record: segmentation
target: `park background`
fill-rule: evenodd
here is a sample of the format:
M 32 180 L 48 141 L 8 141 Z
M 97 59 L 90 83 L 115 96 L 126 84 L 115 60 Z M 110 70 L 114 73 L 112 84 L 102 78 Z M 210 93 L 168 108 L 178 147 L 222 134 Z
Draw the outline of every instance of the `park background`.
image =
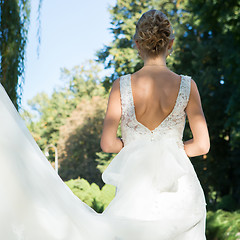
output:
M 110 89 L 114 80 L 120 76 L 141 69 L 143 63 L 133 48 L 133 38 L 136 22 L 143 12 L 153 8 L 158 9 L 167 14 L 173 26 L 175 37 L 173 53 L 167 60 L 168 67 L 179 74 L 189 75 L 197 82 L 211 138 L 211 148 L 208 154 L 190 159 L 193 164 L 205 193 L 207 204 L 207 236 L 208 240 L 240 239 L 240 93 L 240 31 L 240 0 L 223 1 L 195 0 L 191 1 L 183 0 L 160 1 L 154 0 L 98 0 L 82 1 L 4 0 L 0 1 L 1 17 L 0 54 L 1 58 L 0 81 L 24 120 L 34 138 L 42 150 L 49 153 L 48 159 L 55 168 L 56 148 L 59 162 L 58 174 L 78 197 L 98 212 L 102 212 L 113 198 L 115 193 L 114 187 L 103 183 L 101 175 L 115 154 L 101 152 L 100 139 Z M 185 141 L 192 136 L 187 122 L 184 137 Z M 119 125 L 118 136 L 121 136 L 121 130 Z

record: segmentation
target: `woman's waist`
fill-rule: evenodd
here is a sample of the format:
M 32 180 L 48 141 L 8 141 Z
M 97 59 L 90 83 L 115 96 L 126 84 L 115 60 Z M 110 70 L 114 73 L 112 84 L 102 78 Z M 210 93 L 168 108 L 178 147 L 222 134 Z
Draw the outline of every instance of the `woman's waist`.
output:
M 162 134 L 152 132 L 148 134 L 139 134 L 135 133 L 131 134 L 122 134 L 122 138 L 125 146 L 133 142 L 138 141 L 146 141 L 150 143 L 161 142 L 169 142 L 170 145 L 173 142 L 177 144 L 177 145 L 180 149 L 184 149 L 184 143 L 183 145 L 182 135 L 175 132 L 170 132 Z

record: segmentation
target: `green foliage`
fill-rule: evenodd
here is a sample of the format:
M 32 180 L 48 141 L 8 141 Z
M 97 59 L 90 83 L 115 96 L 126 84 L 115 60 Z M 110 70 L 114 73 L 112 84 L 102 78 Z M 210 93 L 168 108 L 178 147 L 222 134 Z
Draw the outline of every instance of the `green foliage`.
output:
M 108 46 L 105 45 L 101 50 L 97 52 L 98 61 L 104 63 L 106 70 L 110 68 L 114 69 L 114 73 L 110 77 L 106 77 L 104 81 L 104 86 L 109 89 L 114 80 L 120 76 L 128 73 L 132 73 L 138 70 L 143 66 L 143 62 L 138 56 L 137 52 L 134 48 L 133 36 L 135 32 L 135 26 L 142 13 L 154 8 L 159 9 L 168 15 L 171 11 L 172 19 L 174 21 L 174 16 L 177 16 L 176 12 L 177 10 L 175 3 L 163 0 L 164 1 L 150 0 L 145 1 L 141 0 L 117 0 L 116 5 L 112 7 L 109 11 L 111 15 L 111 23 L 112 25 L 111 32 L 114 36 L 113 42 Z M 166 59 L 170 62 L 172 60 Z
M 218 2 L 220 1 L 209 2 L 196 0 L 194 1 L 180 1 L 178 6 L 181 11 L 181 20 L 178 29 L 179 32 L 175 46 L 176 50 L 174 54 L 174 59 L 177 63 L 173 68 L 178 72 L 183 72 L 187 75 L 190 75 L 197 83 L 201 96 L 203 108 L 205 113 L 209 129 L 211 140 L 211 148 L 207 158 L 198 157 L 193 159 L 193 163 L 197 170 L 207 196 L 212 187 L 216 192 L 215 199 L 208 199 L 208 206 L 212 209 L 217 209 L 217 204 L 222 197 L 227 195 L 231 195 L 237 203 L 236 208 L 240 206 L 240 173 L 239 169 L 240 165 L 239 159 L 240 151 L 239 131 L 240 123 L 240 106 L 236 97 L 239 96 L 240 88 L 240 84 L 238 80 L 239 71 L 238 64 L 239 66 L 240 38 L 238 29 L 239 25 L 239 1 L 234 1 Z
M 89 61 L 80 66 L 76 66 L 70 70 L 66 69 L 62 69 L 62 79 L 65 86 L 55 90 L 50 97 L 44 93 L 37 94 L 34 98 L 28 101 L 31 111 L 23 111 L 22 116 L 26 122 L 33 136 L 43 151 L 47 145 L 52 144 L 57 146 L 59 159 L 59 174 L 63 180 L 75 179 L 79 177 L 84 178 L 92 183 L 94 182 L 101 186 L 105 185 L 101 178 L 101 174 L 112 158 L 114 154 L 106 154 L 102 153 L 100 146 L 100 140 L 103 122 L 107 105 L 108 94 L 102 85 L 100 75 L 101 69 L 97 63 L 93 61 Z M 54 151 L 50 151 L 49 161 L 54 161 Z M 120 126 L 117 133 L 120 137 Z M 100 156 L 103 154 L 105 158 Z
M 77 103 L 83 98 L 87 99 L 91 99 L 94 96 L 107 96 L 107 92 L 105 90 L 101 85 L 101 79 L 100 74 L 102 70 L 102 69 L 99 64 L 92 60 L 88 60 L 79 66 L 76 66 L 69 70 L 65 68 L 61 69 L 62 74 L 62 78 L 67 86 L 69 91 L 70 91 L 72 98 L 74 98 Z
M 58 89 L 54 89 L 54 91 L 50 97 L 45 93 L 39 93 L 32 99 L 27 102 L 31 110 L 29 111 L 24 110 L 21 115 L 25 120 L 29 129 L 32 133 L 39 146 L 43 150 L 46 145 L 51 144 L 57 145 L 59 138 L 59 130 L 71 113 L 82 99 L 90 99 L 94 96 L 100 95 L 101 96 L 105 96 L 105 89 L 101 86 L 99 74 L 101 70 L 97 64 L 90 60 L 81 66 L 75 66 L 72 70 L 62 69 L 62 77 L 64 82 L 64 86 Z
M 219 209 L 225 210 L 228 211 L 232 211 L 236 209 L 237 208 L 237 204 L 235 200 L 232 196 L 233 195 L 226 195 L 224 196 L 217 200 L 219 201 L 218 202 L 216 208 Z
M 22 87 L 23 83 L 23 77 L 20 81 L 19 78 L 23 74 L 24 70 L 24 65 L 25 49 L 29 24 L 30 12 L 30 6 L 29 0 L 1 0 L 0 3 L 0 55 L 1 59 L 0 70 L 0 81 L 6 90 L 9 96 L 17 109 L 18 109 L 18 100 L 20 100 Z
M 37 94 L 34 98 L 28 101 L 28 105 L 30 106 L 33 111 L 29 112 L 25 110 L 22 115 L 22 116 L 27 122 L 29 128 L 38 144 L 43 151 L 46 145 L 51 144 L 56 145 L 59 138 L 59 129 L 65 122 L 65 120 L 76 106 L 76 104 L 72 98 L 68 91 L 59 91 L 55 90 L 50 98 L 45 93 L 41 93 Z
M 102 129 L 103 121 L 105 115 L 105 111 L 107 106 L 107 98 L 96 96 L 89 100 L 86 99 L 81 101 L 66 122 L 60 129 L 60 137 L 58 145 L 59 153 L 59 159 L 60 165 L 59 174 L 65 181 L 72 178 L 76 178 L 79 176 L 86 179 L 90 182 L 96 182 L 100 187 L 104 184 L 101 179 L 100 171 L 97 168 L 96 156 L 96 152 L 101 151 L 100 145 L 100 141 Z
M 240 211 L 231 212 L 227 212 L 222 210 L 218 210 L 215 212 L 209 211 L 207 214 L 207 218 L 206 231 L 207 239 L 216 240 L 236 240 L 240 239 Z
M 25 52 L 27 40 L 28 31 L 30 20 L 30 0 L 0 0 L 0 56 L 1 60 L 0 67 L 0 82 L 4 87 L 9 96 L 16 108 L 16 109 L 21 108 L 21 100 L 23 84 L 24 84 Z M 39 0 L 38 9 L 38 39 L 40 45 L 40 16 L 41 8 L 43 0 Z
M 107 153 L 100 151 L 102 152 L 97 152 L 96 155 L 97 156 L 96 160 L 98 163 L 97 168 L 101 171 L 99 172 L 103 173 L 112 160 L 112 159 L 117 155 L 112 153 Z
M 240 152 L 240 106 L 239 102 L 240 88 L 240 82 L 238 78 L 240 71 L 239 65 L 240 39 L 239 27 L 240 23 L 239 19 L 240 15 L 239 0 L 225 1 L 210 1 L 196 0 L 192 1 L 184 0 L 179 1 L 131 0 L 117 0 L 117 4 L 110 9 L 112 20 L 111 22 L 112 26 L 111 31 L 114 36 L 114 40 L 110 45 L 106 46 L 97 53 L 98 61 L 104 63 L 106 69 L 110 68 L 114 70 L 112 76 L 105 78 L 104 85 L 108 90 L 111 86 L 113 81 L 121 75 L 134 72 L 141 68 L 143 63 L 137 56 L 137 51 L 133 49 L 133 37 L 136 22 L 142 13 L 152 8 L 159 9 L 165 13 L 169 18 L 173 26 L 175 37 L 173 54 L 167 60 L 168 67 L 175 72 L 186 75 L 190 75 L 197 83 L 201 97 L 204 111 L 209 129 L 211 141 L 211 148 L 207 156 L 193 158 L 192 161 L 202 184 L 207 197 L 208 207 L 212 209 L 216 209 L 220 198 L 227 195 L 231 195 L 237 203 L 236 208 L 240 207 L 240 164 L 239 160 Z M 191 136 L 189 129 L 186 129 L 184 139 L 189 139 Z M 216 192 L 216 194 L 212 196 L 211 191 Z
M 95 183 L 89 184 L 87 180 L 81 178 L 73 180 L 74 179 L 72 179 L 64 183 L 68 184 L 67 185 L 77 197 L 94 209 L 96 212 L 101 213 L 108 205 L 111 202 L 115 195 L 115 187 L 111 185 L 104 185 L 100 191 L 100 188 Z

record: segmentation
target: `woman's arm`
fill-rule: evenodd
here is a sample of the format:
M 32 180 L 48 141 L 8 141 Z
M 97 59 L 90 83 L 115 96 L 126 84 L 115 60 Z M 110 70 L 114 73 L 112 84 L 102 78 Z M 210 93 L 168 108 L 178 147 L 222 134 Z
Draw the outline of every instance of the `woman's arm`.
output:
M 186 154 L 190 157 L 198 156 L 200 155 L 207 154 L 210 148 L 210 142 L 208 130 L 207 125 L 203 111 L 201 103 L 201 101 L 198 89 L 196 84 L 194 80 L 191 79 L 191 90 L 188 104 L 186 108 L 186 111 L 189 122 L 190 127 L 193 137 L 193 138 L 189 140 L 184 142 L 184 147 Z
M 120 138 L 117 138 L 117 132 L 119 123 L 121 116 L 121 110 L 120 89 L 120 80 L 118 77 L 113 83 L 111 91 L 109 96 L 107 109 L 104 121 L 103 126 L 102 134 L 100 144 L 102 151 L 109 153 L 118 153 L 123 147 L 123 143 Z

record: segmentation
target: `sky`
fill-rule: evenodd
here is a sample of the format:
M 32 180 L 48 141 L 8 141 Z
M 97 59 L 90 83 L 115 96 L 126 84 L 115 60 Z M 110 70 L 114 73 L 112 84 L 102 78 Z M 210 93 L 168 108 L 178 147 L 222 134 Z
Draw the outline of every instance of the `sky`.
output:
M 87 59 L 95 59 L 95 53 L 105 45 L 110 43 L 113 37 L 109 29 L 111 27 L 110 22 L 110 14 L 108 11 L 109 6 L 113 6 L 117 0 L 50 0 L 43 0 L 41 12 L 41 39 L 39 57 L 37 53 L 38 42 L 37 33 L 38 26 L 37 22 L 38 10 L 38 0 L 31 0 L 31 18 L 28 37 L 28 42 L 26 48 L 25 71 L 25 83 L 23 87 L 22 107 L 28 110 L 27 101 L 33 98 L 37 93 L 44 92 L 51 94 L 54 88 L 63 83 L 60 78 L 61 68 L 65 67 L 70 69 L 77 65 L 84 63 Z

